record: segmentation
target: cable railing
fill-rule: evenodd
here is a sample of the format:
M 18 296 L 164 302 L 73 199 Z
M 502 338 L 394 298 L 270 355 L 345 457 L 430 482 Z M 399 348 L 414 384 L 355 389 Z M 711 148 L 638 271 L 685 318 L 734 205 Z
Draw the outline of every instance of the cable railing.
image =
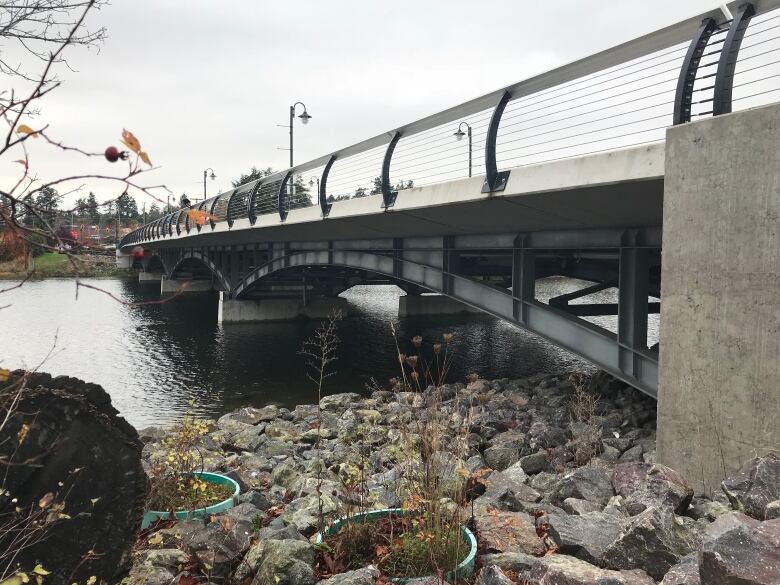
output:
M 669 126 L 765 104 L 780 98 L 780 0 L 758 0 L 755 4 L 736 2 L 728 4 L 729 15 L 717 8 L 639 38 L 515 84 L 310 161 L 245 184 L 207 200 L 190 209 L 174 212 L 129 234 L 122 241 L 122 246 L 178 235 L 210 231 L 224 221 L 229 229 L 240 219 L 254 226 L 259 218 L 273 214 L 283 223 L 291 210 L 319 205 L 322 218 L 343 201 L 374 195 L 381 196 L 381 209 L 393 207 L 399 190 L 479 176 L 483 182 L 482 193 L 501 193 L 513 168 L 661 142 Z

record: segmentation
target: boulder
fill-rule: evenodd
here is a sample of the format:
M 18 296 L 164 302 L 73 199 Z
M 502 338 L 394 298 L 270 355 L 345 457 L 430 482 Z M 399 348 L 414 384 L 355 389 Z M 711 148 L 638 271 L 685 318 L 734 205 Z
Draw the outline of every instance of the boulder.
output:
M 698 552 L 692 552 L 684 557 L 666 573 L 660 585 L 701 585 L 701 580 L 699 574 Z
M 520 481 L 516 481 L 512 476 L 505 473 L 494 471 L 483 481 L 487 487 L 485 493 L 476 501 L 483 506 L 493 506 L 494 508 L 514 511 L 518 511 L 518 502 L 538 502 L 541 498 L 541 494 L 532 488 Z
M 483 567 L 494 566 L 499 567 L 503 570 L 518 573 L 529 570 L 538 559 L 538 557 L 524 553 L 514 551 L 508 552 L 492 554 L 485 554 L 480 557 Z
M 603 505 L 576 498 L 568 498 L 563 501 L 562 507 L 568 514 L 579 515 L 586 514 L 590 512 L 601 512 L 604 507 Z
M 780 518 L 780 499 L 772 501 L 766 506 L 765 511 L 765 519 L 768 520 Z
M 286 443 L 295 443 L 300 441 L 305 431 L 301 429 L 292 422 L 283 420 L 274 420 L 265 426 L 265 433 L 269 438 Z
M 555 554 L 537 560 L 529 572 L 522 574 L 529 582 L 535 585 L 595 585 L 599 584 L 610 585 L 654 585 L 654 580 L 641 570 L 620 571 L 601 569 L 579 559 L 565 555 Z
M 514 463 L 518 461 L 520 450 L 512 446 L 507 446 L 499 444 L 488 448 L 483 453 L 483 457 L 486 464 L 492 469 L 499 471 L 506 469 Z
M 766 509 L 769 504 L 780 498 L 780 452 L 771 451 L 764 456 L 755 458 L 745 465 L 739 473 L 723 481 L 721 486 L 733 507 L 738 510 L 743 511 L 748 515 L 760 520 L 766 519 Z
M 359 569 L 334 575 L 327 579 L 318 582 L 318 585 L 375 585 L 376 581 L 380 574 L 377 568 L 371 565 Z
M 590 512 L 579 516 L 553 514 L 546 517 L 546 523 L 550 536 L 558 547 L 561 553 L 574 556 L 592 564 L 600 564 L 602 557 L 607 549 L 620 535 L 623 525 L 623 520 L 613 515 L 597 512 Z
M 525 473 L 529 475 L 533 475 L 543 471 L 550 471 L 550 461 L 546 452 L 541 451 L 520 458 L 519 463 Z
M 278 407 L 274 406 L 268 406 L 263 408 L 245 407 L 224 415 L 218 419 L 217 423 L 221 426 L 227 421 L 234 421 L 245 424 L 256 425 L 262 422 L 266 422 L 274 419 L 278 413 Z
M 630 515 L 636 515 L 650 507 L 666 507 L 678 514 L 682 514 L 686 511 L 693 496 L 693 489 L 683 477 L 675 471 L 661 464 L 652 465 L 643 463 L 623 463 L 615 466 L 612 475 L 612 483 L 616 493 L 624 498 L 624 505 Z
M 640 568 L 656 579 L 661 579 L 667 571 L 685 556 L 697 549 L 701 542 L 701 534 L 685 523 L 685 519 L 676 517 L 671 510 L 664 508 L 649 508 L 631 519 L 617 539 L 608 547 L 603 556 L 603 560 L 606 566 L 615 569 L 633 569 Z
M 484 510 L 476 510 L 475 515 L 476 525 L 484 544 L 486 553 L 497 553 L 509 551 L 539 556 L 545 553 L 545 546 L 537 534 L 533 517 L 519 512 L 501 512 L 491 508 Z
M 500 567 L 493 565 L 488 566 L 484 566 L 481 570 L 475 582 L 475 585 L 513 585 L 513 581 L 507 577 Z
M 780 583 L 780 518 L 755 524 L 738 521 L 715 536 L 706 539 L 699 554 L 699 571 L 701 582 L 710 585 L 774 585 Z
M 568 498 L 577 498 L 600 504 L 606 504 L 614 494 L 609 470 L 590 467 L 583 467 L 566 474 L 561 478 L 556 491 L 557 498 L 562 501 Z
M 309 536 L 316 532 L 319 524 L 319 500 L 318 495 L 315 494 L 296 499 L 289 503 L 285 508 L 281 517 L 286 523 L 294 524 L 302 534 Z M 326 525 L 338 509 L 336 501 L 328 494 L 322 494 L 322 512 Z
M 354 393 L 341 393 L 323 397 L 320 401 L 320 408 L 325 411 L 337 412 L 346 410 L 352 403 L 361 400 L 361 395 Z
M 235 572 L 233 576 L 232 582 L 239 583 L 254 575 L 253 585 L 312 585 L 316 582 L 313 567 L 315 559 L 314 547 L 306 541 L 294 540 L 260 540 L 252 546 Z

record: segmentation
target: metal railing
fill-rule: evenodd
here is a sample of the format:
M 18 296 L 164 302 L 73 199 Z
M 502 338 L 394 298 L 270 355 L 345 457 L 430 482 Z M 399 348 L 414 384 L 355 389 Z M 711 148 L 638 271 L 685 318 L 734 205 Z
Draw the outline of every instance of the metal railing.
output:
M 124 246 L 215 227 L 217 223 L 226 222 L 231 229 L 237 219 L 247 219 L 252 226 L 260 216 L 275 213 L 284 222 L 290 209 L 319 204 L 323 218 L 342 200 L 380 194 L 382 208 L 391 207 L 399 190 L 484 174 L 483 192 L 500 192 L 506 185 L 508 169 L 662 141 L 669 126 L 775 101 L 780 95 L 780 0 L 757 0 L 752 3 L 730 2 L 730 17 L 720 10 L 713 10 L 454 107 L 218 195 L 185 212 L 175 212 L 127 235 L 120 244 Z

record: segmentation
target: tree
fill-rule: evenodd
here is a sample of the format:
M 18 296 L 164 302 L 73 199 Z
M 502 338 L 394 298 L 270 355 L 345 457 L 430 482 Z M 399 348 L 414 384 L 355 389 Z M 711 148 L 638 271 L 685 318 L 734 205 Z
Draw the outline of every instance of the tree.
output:
M 138 209 L 136 200 L 126 192 L 119 196 L 116 202 L 120 214 L 121 220 L 128 221 L 127 220 L 136 221 L 140 219 L 140 215 Z
M 286 202 L 288 209 L 292 209 L 311 206 L 313 203 L 311 199 L 309 186 L 305 183 L 301 175 L 296 175 L 293 180 L 288 186 Z M 255 196 L 254 205 L 257 214 L 269 213 L 273 210 L 278 210 L 278 191 L 270 187 L 261 186 Z M 239 179 L 232 181 L 232 186 L 235 188 L 255 180 L 262 179 L 273 175 L 275 171 L 270 167 L 259 169 L 253 166 L 249 173 L 242 174 Z
M 92 192 L 90 192 L 86 200 L 86 214 L 89 219 L 90 223 L 96 223 L 100 220 L 99 206 L 95 194 Z
M 36 195 L 33 203 L 36 209 L 27 212 L 27 224 L 39 229 L 47 229 L 47 225 L 51 228 L 62 197 L 53 187 L 43 187 Z
M 149 208 L 146 219 L 147 223 L 154 221 L 162 217 L 163 213 L 159 206 L 154 202 L 152 202 Z
M 259 169 L 253 165 L 249 173 L 242 174 L 237 180 L 232 181 L 232 187 L 235 188 L 240 186 L 246 183 L 272 175 L 274 172 L 272 168 L 268 167 L 264 169 Z

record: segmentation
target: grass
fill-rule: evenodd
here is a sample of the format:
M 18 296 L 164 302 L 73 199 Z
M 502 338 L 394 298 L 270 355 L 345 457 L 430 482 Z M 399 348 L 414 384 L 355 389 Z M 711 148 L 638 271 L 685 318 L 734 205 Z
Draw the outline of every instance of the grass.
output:
M 27 275 L 29 269 L 34 269 L 34 278 L 71 277 L 76 275 L 76 271 L 67 254 L 47 252 L 32 260 L 32 266 L 26 267 L 24 261 L 19 259 L 12 261 L 0 263 L 0 278 L 13 279 L 22 278 Z M 132 276 L 132 271 L 125 269 L 120 269 L 115 266 L 113 257 L 107 256 L 82 254 L 73 257 L 78 268 L 78 275 L 84 277 L 127 277 Z

